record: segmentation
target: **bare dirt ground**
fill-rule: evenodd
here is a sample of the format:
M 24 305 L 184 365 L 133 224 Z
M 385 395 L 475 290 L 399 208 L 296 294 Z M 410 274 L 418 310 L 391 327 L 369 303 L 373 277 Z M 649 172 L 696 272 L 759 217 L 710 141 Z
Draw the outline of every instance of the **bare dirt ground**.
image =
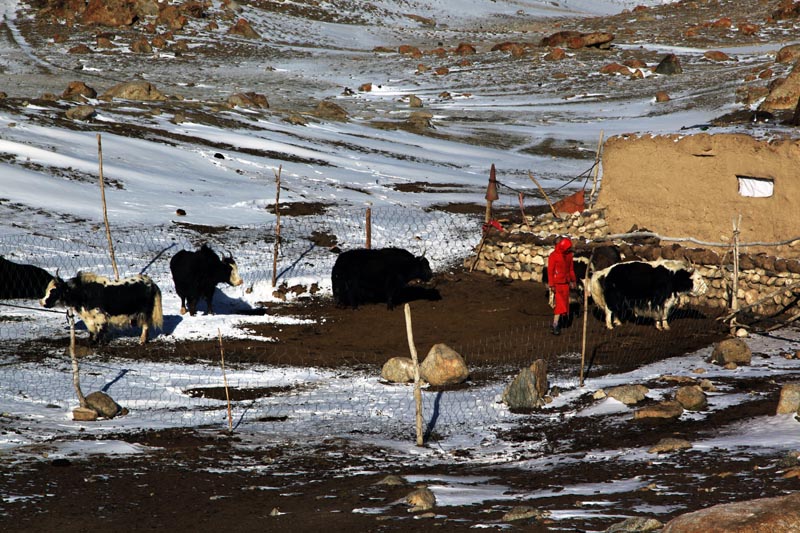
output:
M 710 492 L 715 502 L 781 494 L 795 482 L 775 477 L 775 471 L 787 458 L 722 454 L 672 454 L 653 461 L 567 461 L 543 472 L 473 461 L 471 450 L 449 450 L 442 465 L 419 465 L 394 451 L 333 438 L 310 442 L 276 443 L 246 429 L 232 433 L 200 428 L 153 431 L 104 436 L 151 447 L 147 454 L 49 460 L 46 456 L 0 464 L 0 483 L 7 494 L 36 492 L 47 495 L 31 500 L 0 501 L 0 514 L 6 531 L 83 531 L 106 527 L 117 531 L 170 530 L 311 531 L 321 528 L 331 531 L 465 531 L 479 524 L 500 525 L 502 516 L 513 507 L 508 501 L 435 508 L 432 514 L 412 513 L 399 501 L 415 488 L 410 482 L 397 486 L 376 484 L 386 476 L 485 476 L 517 493 L 553 492 L 549 497 L 537 499 L 536 506 L 542 511 L 603 505 L 617 481 L 642 480 L 643 489 L 613 495 L 617 509 L 651 508 L 683 510 L 703 507 Z M 569 328 L 556 339 L 543 326 L 551 316 L 540 284 L 505 281 L 457 268 L 437 276 L 431 287 L 409 289 L 416 343 L 421 352 L 436 341 L 468 346 L 488 345 L 526 328 L 530 337 L 524 346 L 542 346 L 541 353 L 514 351 L 513 345 L 501 344 L 501 349 L 476 352 L 470 363 L 485 369 L 499 364 L 525 366 L 535 357 L 545 357 L 555 369 L 559 360 L 547 354 L 561 353 L 578 338 Z M 375 304 L 353 309 L 337 309 L 327 297 L 270 309 L 316 319 L 314 324 L 269 329 L 278 342 L 253 352 L 251 343 L 226 343 L 227 358 L 234 364 L 250 361 L 291 363 L 341 367 L 349 364 L 372 365 L 376 372 L 389 356 L 408 354 L 403 311 Z M 725 384 L 752 396 L 751 402 L 718 411 L 701 421 L 644 422 L 622 421 L 614 417 L 565 417 L 563 412 L 531 425 L 498 430 L 499 438 L 517 445 L 580 459 L 596 451 L 655 445 L 663 437 L 700 439 L 733 422 L 774 412 L 779 385 L 761 381 L 735 382 Z M 597 354 L 598 368 L 611 372 L 706 346 L 725 335 L 712 317 L 696 311 L 674 318 L 671 333 L 658 332 L 652 325 L 626 325 L 626 341 Z M 532 531 L 601 530 L 617 521 L 607 515 L 595 519 L 591 514 L 562 523 L 551 518 L 522 520 L 514 527 Z M 144 349 L 130 349 L 129 357 L 175 360 L 174 348 L 155 343 Z M 218 348 L 215 343 L 197 343 L 186 347 L 196 358 L 215 359 Z M 598 483 L 598 490 L 589 494 L 559 494 L 560 486 Z M 125 347 L 111 344 L 108 355 L 126 357 Z M 590 331 L 604 326 L 590 315 Z M 656 380 L 645 385 L 655 389 L 669 386 Z M 357 512 L 366 508 L 380 508 L 376 513 Z M 651 347 L 647 350 L 631 349 L 635 344 Z M 488 377 L 477 372 L 473 380 Z M 435 438 L 425 445 L 436 448 Z

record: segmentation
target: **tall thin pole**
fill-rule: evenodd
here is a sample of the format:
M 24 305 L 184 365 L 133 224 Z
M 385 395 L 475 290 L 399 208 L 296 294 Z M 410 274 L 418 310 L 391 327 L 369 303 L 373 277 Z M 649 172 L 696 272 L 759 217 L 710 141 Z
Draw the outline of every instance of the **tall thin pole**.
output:
M 275 208 L 276 222 L 275 243 L 274 241 L 273 259 L 272 287 L 275 287 L 277 282 L 277 265 L 281 236 L 280 205 L 279 206 L 280 198 L 282 164 L 275 173 L 276 189 Z
M 102 204 L 102 208 L 106 235 L 107 238 L 112 266 L 116 280 L 119 280 L 119 272 L 117 266 L 108 218 L 106 200 L 104 190 L 103 163 L 102 154 L 101 135 L 97 134 L 99 166 L 99 178 Z
M 583 282 L 584 286 L 583 319 L 582 338 L 581 359 L 580 378 L 579 382 L 581 388 L 584 384 L 584 373 L 586 353 L 587 341 L 588 311 L 589 283 L 590 276 L 589 275 L 592 263 L 594 251 L 594 249 L 590 255 L 590 257 Z
M 218 327 L 218 335 L 220 350 L 221 362 L 221 366 L 226 397 L 227 405 L 227 411 L 229 426 L 229 432 L 232 432 L 232 413 L 231 404 L 228 385 L 225 368 L 224 359 L 224 351 L 222 338 L 221 331 Z
M 735 313 L 739 310 L 738 299 L 739 275 L 739 248 L 740 228 L 742 216 L 738 215 L 738 223 L 735 217 L 732 221 L 733 225 L 733 269 L 732 290 L 730 306 L 734 316 L 730 324 L 731 332 L 734 333 L 736 328 L 736 318 Z
M 367 249 L 371 249 L 371 207 L 367 205 L 366 212 L 366 220 L 365 224 L 366 228 L 365 247 Z
M 417 353 L 413 338 L 413 331 L 412 327 L 410 306 L 407 302 L 404 306 L 408 342 L 414 368 L 415 387 L 414 392 L 416 411 L 416 446 L 423 446 L 424 444 L 422 427 L 423 423 L 420 373 Z
M 88 407 L 86 399 L 82 392 L 80 384 L 79 369 L 76 352 L 76 340 L 74 314 L 73 309 L 69 307 L 67 314 L 70 326 L 70 345 L 69 350 L 72 364 L 73 384 L 81 407 Z
M 601 129 L 596 154 L 593 171 L 593 176 L 592 187 L 590 192 L 589 203 L 589 208 L 592 209 L 594 205 L 594 200 L 597 188 L 597 182 L 599 170 L 599 166 L 604 135 L 604 131 Z

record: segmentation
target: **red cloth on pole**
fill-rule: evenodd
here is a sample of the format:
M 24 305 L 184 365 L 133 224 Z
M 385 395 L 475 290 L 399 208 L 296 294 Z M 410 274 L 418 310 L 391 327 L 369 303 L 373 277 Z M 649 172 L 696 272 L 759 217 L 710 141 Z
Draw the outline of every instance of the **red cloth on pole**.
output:
M 585 194 L 583 188 L 575 193 L 558 201 L 554 205 L 554 210 L 558 213 L 570 213 L 581 212 L 585 210 Z

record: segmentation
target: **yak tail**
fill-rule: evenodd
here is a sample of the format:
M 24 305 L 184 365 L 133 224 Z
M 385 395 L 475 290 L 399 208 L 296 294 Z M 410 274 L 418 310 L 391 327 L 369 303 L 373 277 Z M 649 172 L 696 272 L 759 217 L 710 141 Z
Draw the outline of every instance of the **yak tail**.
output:
M 150 315 L 149 320 L 150 325 L 160 330 L 163 328 L 163 321 L 162 298 L 161 292 L 159 288 L 155 285 L 155 295 L 154 299 L 153 308 Z

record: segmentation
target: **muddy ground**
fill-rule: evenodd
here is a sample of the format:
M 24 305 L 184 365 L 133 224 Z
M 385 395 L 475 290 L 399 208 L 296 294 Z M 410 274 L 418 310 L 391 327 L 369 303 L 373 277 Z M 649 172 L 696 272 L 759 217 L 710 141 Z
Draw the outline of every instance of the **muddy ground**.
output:
M 545 517 L 514 521 L 513 529 L 532 531 L 568 531 L 601 530 L 620 520 L 611 512 L 593 513 L 611 498 L 618 517 L 649 513 L 661 519 L 713 503 L 782 494 L 797 484 L 776 474 L 792 458 L 763 456 L 673 453 L 649 461 L 585 460 L 589 453 L 654 445 L 666 436 L 698 440 L 735 421 L 774 413 L 780 386 L 763 380 L 735 382 L 723 385 L 750 394 L 751 400 L 735 407 L 716 411 L 700 421 L 638 422 L 613 416 L 571 417 L 565 411 L 531 419 L 532 424 L 497 429 L 497 437 L 519 448 L 518 462 L 498 464 L 476 459 L 472 449 L 443 450 L 441 463 L 424 464 L 395 451 L 337 438 L 324 438 L 310 442 L 285 441 L 244 427 L 230 434 L 218 428 L 190 428 L 105 436 L 148 447 L 147 453 L 129 456 L 77 456 L 50 460 L 45 453 L 0 464 L 0 486 L 7 497 L 0 501 L 0 515 L 6 531 L 84 531 L 102 528 L 117 531 L 166 530 L 312 531 L 321 528 L 331 531 L 465 531 L 481 524 L 500 529 L 503 515 L 515 505 L 526 504 L 546 513 L 569 509 L 577 516 L 567 520 Z M 408 289 L 416 344 L 422 355 L 433 342 L 445 342 L 460 346 L 471 365 L 481 369 L 472 379 L 489 379 L 492 368 L 527 365 L 535 357 L 546 357 L 554 372 L 570 372 L 555 354 L 576 348 L 579 319 L 557 339 L 545 327 L 551 315 L 540 284 L 505 281 L 454 267 L 450 272 L 438 274 L 430 286 Z M 329 296 L 269 309 L 315 319 L 313 324 L 264 329 L 276 342 L 254 348 L 252 342 L 226 342 L 226 356 L 232 365 L 251 361 L 343 367 L 347 365 L 372 366 L 376 372 L 389 356 L 409 354 L 403 310 L 376 304 L 353 309 L 336 309 Z M 706 346 L 725 335 L 714 317 L 698 309 L 675 316 L 671 333 L 658 332 L 652 325 L 625 324 L 618 340 L 594 351 L 597 372 L 617 371 Z M 475 505 L 436 507 L 429 513 L 411 511 L 401 500 L 415 488 L 407 476 L 485 476 L 476 486 L 500 483 L 516 494 L 549 493 L 528 501 L 488 501 Z M 216 343 L 192 343 L 179 348 L 156 341 L 143 350 L 114 342 L 104 350 L 111 356 L 174 360 L 191 351 L 193 358 L 213 360 L 219 354 Z M 575 458 L 541 472 L 524 469 L 524 458 L 543 453 Z M 589 494 L 558 494 L 563 486 L 598 484 Z M 589 335 L 599 337 L 604 329 L 598 317 L 589 315 Z M 642 488 L 615 494 L 615 481 L 630 483 L 633 478 Z M 397 486 L 377 484 L 390 473 L 407 481 Z M 644 384 L 655 390 L 675 385 L 655 380 Z M 518 345 L 526 349 L 514 350 L 511 337 L 525 331 Z M 15 499 L 14 493 L 40 496 Z M 270 427 L 279 435 L 280 420 Z M 435 436 L 425 447 L 438 447 Z M 55 339 L 54 344 L 64 346 L 67 339 Z M 590 390 L 582 401 L 592 403 Z

